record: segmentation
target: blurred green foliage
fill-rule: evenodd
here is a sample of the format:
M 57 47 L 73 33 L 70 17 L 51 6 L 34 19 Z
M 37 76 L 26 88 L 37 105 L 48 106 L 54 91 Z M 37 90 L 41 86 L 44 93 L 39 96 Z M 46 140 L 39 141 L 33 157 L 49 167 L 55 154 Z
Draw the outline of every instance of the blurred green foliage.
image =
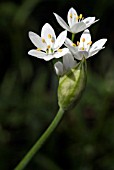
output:
M 0 170 L 9 170 L 13 169 L 28 150 L 48 126 L 54 117 L 58 108 L 57 101 L 57 90 L 58 80 L 56 76 L 51 62 L 46 62 L 30 56 L 27 53 L 33 46 L 28 37 L 28 32 L 30 30 L 39 34 L 42 27 L 48 21 L 54 28 L 57 35 L 62 29 L 58 24 L 53 16 L 53 12 L 56 12 L 66 20 L 66 15 L 69 8 L 74 7 L 80 13 L 84 12 L 84 16 L 95 16 L 101 20 L 90 28 L 93 37 L 93 41 L 102 38 L 108 38 L 108 41 L 104 50 L 87 61 L 88 65 L 88 80 L 86 89 L 80 102 L 74 109 L 66 113 L 62 121 L 59 126 L 40 151 L 36 155 L 25 169 L 28 170 L 84 170 L 114 170 L 114 42 L 114 25 L 112 16 L 114 15 L 114 1 L 100 0 L 93 1 L 57 0 L 9 0 L 10 1 L 2 0 L 0 2 L 0 85 Z

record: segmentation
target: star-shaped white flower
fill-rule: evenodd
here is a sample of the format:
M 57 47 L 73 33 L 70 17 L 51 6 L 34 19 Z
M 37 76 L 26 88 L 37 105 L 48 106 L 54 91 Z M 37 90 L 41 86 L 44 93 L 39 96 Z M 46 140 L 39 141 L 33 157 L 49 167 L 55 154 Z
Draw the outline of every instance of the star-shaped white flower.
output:
M 67 35 L 67 31 L 65 31 L 61 32 L 59 36 L 58 36 L 56 40 L 56 36 L 54 31 L 50 24 L 46 23 L 42 28 L 41 33 L 41 37 L 35 33 L 34 33 L 30 31 L 29 33 L 29 37 L 32 42 L 36 47 L 36 49 L 33 49 L 28 52 L 28 54 L 44 60 L 48 61 L 54 58 L 59 58 L 65 55 L 69 50 L 66 48 L 60 49 L 60 48 L 64 43 Z
M 106 43 L 107 39 L 103 38 L 105 39 L 101 39 L 97 41 L 91 45 L 92 44 L 91 37 L 90 33 L 88 29 L 86 29 L 82 34 L 80 40 L 81 41 L 76 43 L 78 44 L 74 44 L 70 39 L 66 38 L 65 43 L 66 47 L 68 47 L 71 52 L 76 59 L 81 60 L 82 60 L 83 57 L 87 58 L 86 59 L 96 54 L 101 50 L 105 48 L 104 45 Z
M 69 26 L 68 24 L 67 26 L 67 24 L 58 14 L 54 13 L 55 17 L 56 17 L 57 21 L 60 25 L 62 27 L 66 30 L 70 32 L 75 34 L 76 33 L 80 32 L 84 30 L 90 26 L 94 23 L 98 21 L 99 20 L 95 20 L 95 17 L 88 17 L 84 19 L 81 13 L 78 17 L 78 15 L 75 9 L 74 8 L 70 8 L 68 12 L 67 18 Z
M 57 75 L 61 76 L 68 72 L 69 70 L 75 67 L 77 63 L 74 59 L 74 58 L 70 52 L 67 53 L 67 54 L 63 56 L 63 63 L 62 63 L 59 61 L 54 64 L 54 67 Z

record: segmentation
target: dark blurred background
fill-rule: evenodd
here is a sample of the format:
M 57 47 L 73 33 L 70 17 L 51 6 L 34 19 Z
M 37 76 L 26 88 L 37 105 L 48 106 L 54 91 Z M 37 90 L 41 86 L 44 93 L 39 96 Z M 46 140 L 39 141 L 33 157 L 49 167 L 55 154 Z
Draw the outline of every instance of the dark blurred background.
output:
M 42 26 L 48 21 L 54 28 L 57 36 L 63 30 L 59 25 L 55 19 L 53 12 L 57 13 L 66 21 L 68 11 L 72 6 L 77 10 L 78 14 L 82 13 L 85 17 L 90 16 L 96 16 L 96 18 L 101 18 L 99 22 L 90 27 L 93 42 L 101 38 L 107 38 L 106 48 L 91 58 L 87 60 L 88 68 L 88 79 L 86 89 L 78 105 L 72 110 L 65 114 L 63 119 L 54 133 L 26 167 L 25 170 L 114 170 L 114 42 L 113 44 L 114 36 L 114 0 L 97 0 L 95 1 L 79 0 L 0 0 L 0 170 L 13 170 L 17 164 L 47 127 L 53 119 L 58 109 L 57 100 L 57 93 L 58 79 L 54 71 L 52 62 L 47 62 L 28 55 L 27 52 L 34 47 L 28 37 L 28 31 L 33 31 L 40 35 Z M 80 37 L 81 33 L 76 36 L 76 41 Z

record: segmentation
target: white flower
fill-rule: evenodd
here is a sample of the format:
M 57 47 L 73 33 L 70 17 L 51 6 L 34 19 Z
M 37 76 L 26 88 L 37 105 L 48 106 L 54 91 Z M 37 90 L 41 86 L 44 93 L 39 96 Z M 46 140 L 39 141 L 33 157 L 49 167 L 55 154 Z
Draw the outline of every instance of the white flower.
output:
M 63 63 L 59 62 L 59 61 L 54 64 L 54 67 L 57 75 L 62 76 L 63 75 L 71 69 L 75 67 L 77 62 L 75 61 L 71 53 L 69 51 L 67 54 L 63 56 Z
M 70 32 L 75 34 L 76 33 L 80 32 L 84 30 L 90 26 L 94 23 L 98 21 L 99 20 L 95 20 L 95 17 L 88 17 L 84 19 L 81 13 L 78 17 L 78 15 L 75 9 L 74 8 L 70 8 L 70 10 L 68 12 L 67 18 L 69 26 L 67 24 L 60 16 L 55 13 L 54 14 L 57 20 L 57 21 L 61 26 L 62 27 L 66 30 Z
M 103 38 L 105 39 L 101 39 L 97 41 L 91 45 L 92 44 L 91 37 L 90 33 L 88 29 L 86 29 L 82 34 L 80 40 L 81 41 L 76 43 L 78 44 L 74 44 L 71 40 L 67 38 L 65 41 L 65 44 L 69 49 L 75 58 L 79 60 L 82 60 L 83 57 L 87 58 L 86 59 L 96 54 L 101 50 L 105 48 L 104 45 L 106 43 L 107 39 Z
M 59 36 L 58 36 L 56 40 L 56 36 L 54 31 L 50 24 L 46 23 L 42 28 L 41 33 L 41 37 L 35 33 L 34 33 L 30 31 L 29 33 L 29 37 L 32 42 L 37 48 L 35 49 L 30 50 L 28 53 L 28 54 L 44 60 L 48 61 L 54 58 L 59 58 L 65 55 L 68 51 L 68 49 L 66 48 L 61 49 L 59 48 L 63 45 L 67 35 L 67 31 L 65 31 L 61 32 Z

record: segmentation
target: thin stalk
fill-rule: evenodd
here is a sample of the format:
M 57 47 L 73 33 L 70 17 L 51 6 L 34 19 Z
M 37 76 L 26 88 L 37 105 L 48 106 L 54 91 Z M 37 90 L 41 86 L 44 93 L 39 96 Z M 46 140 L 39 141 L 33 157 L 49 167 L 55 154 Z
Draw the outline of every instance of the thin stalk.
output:
M 54 130 L 57 126 L 63 116 L 64 112 L 65 111 L 61 108 L 60 108 L 57 114 L 52 122 L 47 129 L 37 141 L 33 146 L 24 157 L 16 167 L 14 170 L 23 170 L 25 167 L 36 153 L 41 147 L 44 143 Z
M 75 36 L 75 35 L 76 34 L 72 33 L 72 38 L 71 39 L 73 43 Z

